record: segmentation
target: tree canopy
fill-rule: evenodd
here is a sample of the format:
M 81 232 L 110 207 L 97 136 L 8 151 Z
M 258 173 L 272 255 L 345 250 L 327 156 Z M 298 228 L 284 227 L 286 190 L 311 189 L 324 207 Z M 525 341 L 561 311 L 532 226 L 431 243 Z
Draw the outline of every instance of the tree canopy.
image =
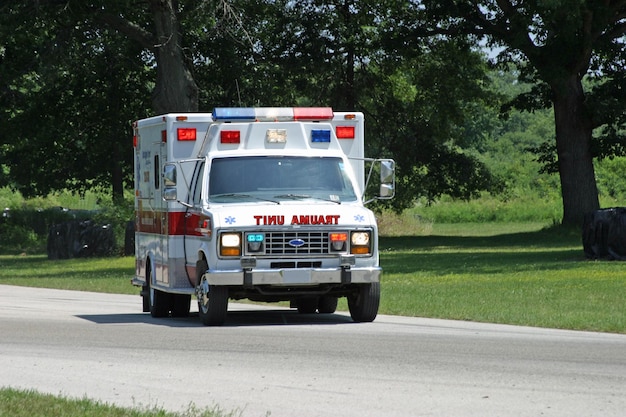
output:
M 397 159 L 399 194 L 393 203 L 398 211 L 423 196 L 432 201 L 443 194 L 466 199 L 499 183 L 469 149 L 484 141 L 480 120 L 503 102 L 491 86 L 481 41 L 501 50 L 497 62 L 502 69 L 514 64 L 520 79 L 534 87 L 513 100 L 510 105 L 529 110 L 554 105 L 556 145 L 537 148 L 557 151 L 564 206 L 564 223 L 577 222 L 583 212 L 598 207 L 592 159 L 623 152 L 624 94 L 624 1 L 556 0 L 545 2 L 426 0 L 418 3 L 393 0 L 230 0 L 149 0 L 139 3 L 129 0 L 41 0 L 0 6 L 0 111 L 5 122 L 0 125 L 1 185 L 10 185 L 27 195 L 42 195 L 58 189 L 84 190 L 96 186 L 111 186 L 115 196 L 132 184 L 131 121 L 153 114 L 168 112 L 209 111 L 216 106 L 264 106 L 329 105 L 338 110 L 360 110 L 367 114 L 367 155 Z
M 543 146 L 543 150 L 556 150 L 556 163 L 560 176 L 564 210 L 563 223 L 580 226 L 585 213 L 600 208 L 592 158 L 624 152 L 624 81 L 626 29 L 626 0 L 562 0 L 540 1 L 491 0 L 487 1 L 453 0 L 424 0 L 420 11 L 426 26 L 419 29 L 450 36 L 467 35 L 486 38 L 489 46 L 502 49 L 496 61 L 500 64 L 514 64 L 520 72 L 521 79 L 534 85 L 531 91 L 516 98 L 512 104 L 520 108 L 531 110 L 552 105 L 555 117 L 555 146 Z M 583 85 L 584 79 L 593 81 Z

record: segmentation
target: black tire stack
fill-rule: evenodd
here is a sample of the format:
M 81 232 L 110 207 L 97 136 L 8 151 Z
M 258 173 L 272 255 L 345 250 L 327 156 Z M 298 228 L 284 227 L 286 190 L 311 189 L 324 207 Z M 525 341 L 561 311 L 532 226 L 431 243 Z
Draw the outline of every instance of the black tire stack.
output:
M 587 258 L 592 259 L 621 260 L 626 260 L 626 207 L 617 207 L 613 208 L 601 209 L 587 214 L 584 219 L 582 236 L 584 252 Z

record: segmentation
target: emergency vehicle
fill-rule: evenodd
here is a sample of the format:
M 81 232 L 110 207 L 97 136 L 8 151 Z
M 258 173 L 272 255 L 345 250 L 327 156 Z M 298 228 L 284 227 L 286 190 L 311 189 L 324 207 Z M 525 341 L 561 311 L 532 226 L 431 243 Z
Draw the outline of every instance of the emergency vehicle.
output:
M 144 311 L 156 317 L 189 315 L 192 294 L 197 297 L 200 320 L 206 325 L 221 325 L 226 320 L 229 300 L 247 299 L 264 302 L 287 301 L 301 313 L 334 313 L 339 297 L 346 297 L 352 320 L 359 322 L 373 321 L 378 313 L 381 275 L 376 218 L 364 204 L 378 198 L 392 198 L 394 194 L 394 161 L 389 159 L 369 159 L 364 157 L 364 115 L 359 112 L 336 112 L 327 107 L 265 108 L 217 108 L 211 113 L 186 113 L 155 116 L 134 122 L 135 218 L 136 273 L 131 283 L 141 288 Z M 376 191 L 367 202 L 365 170 Z

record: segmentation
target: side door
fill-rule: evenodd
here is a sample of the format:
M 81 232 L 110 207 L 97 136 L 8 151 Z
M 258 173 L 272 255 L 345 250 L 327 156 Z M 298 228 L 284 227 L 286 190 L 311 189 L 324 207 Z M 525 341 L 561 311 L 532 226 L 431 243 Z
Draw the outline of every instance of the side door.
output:
M 160 141 L 153 144 L 152 160 L 153 170 L 152 174 L 153 180 L 153 188 L 154 192 L 151 199 L 151 203 L 154 209 L 154 218 L 156 234 L 155 260 L 155 279 L 158 285 L 169 285 L 168 266 L 168 220 L 167 203 L 163 198 L 163 178 L 162 174 L 163 164 L 166 158 L 166 144 Z

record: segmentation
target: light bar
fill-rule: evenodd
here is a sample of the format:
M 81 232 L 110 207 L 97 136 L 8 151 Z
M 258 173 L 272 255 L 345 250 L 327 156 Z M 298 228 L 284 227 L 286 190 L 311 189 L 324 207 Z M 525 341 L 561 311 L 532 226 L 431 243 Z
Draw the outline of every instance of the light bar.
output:
M 329 120 L 333 118 L 334 114 L 332 108 L 328 107 L 301 107 L 293 109 L 294 113 L 294 120 Z
M 310 120 L 312 121 L 333 119 L 334 115 L 332 108 L 328 107 L 296 107 L 292 108 L 284 107 L 276 107 L 238 108 L 231 107 L 227 108 L 215 108 L 212 114 L 214 121 L 255 121 L 264 122 L 299 121 Z
M 255 108 L 215 108 L 212 115 L 215 121 L 222 120 L 232 120 L 251 121 L 255 120 Z
M 292 108 L 265 107 L 261 108 L 254 108 L 255 113 L 257 121 L 294 121 L 294 112 Z

